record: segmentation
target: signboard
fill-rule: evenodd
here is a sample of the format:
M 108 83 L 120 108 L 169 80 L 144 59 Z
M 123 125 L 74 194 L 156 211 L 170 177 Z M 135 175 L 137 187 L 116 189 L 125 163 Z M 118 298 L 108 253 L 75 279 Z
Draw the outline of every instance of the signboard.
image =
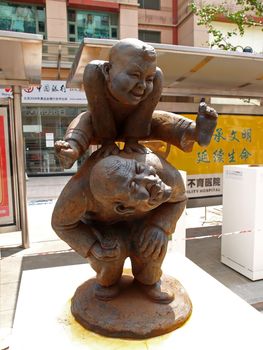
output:
M 70 88 L 66 88 L 66 81 L 50 81 L 42 80 L 40 86 L 36 87 L 32 87 L 22 90 L 22 102 L 27 104 L 32 103 L 37 104 L 41 103 L 42 104 L 77 104 L 82 105 L 82 104 L 86 105 L 87 103 L 85 92 L 81 91 L 78 89 Z
M 54 133 L 45 133 L 46 147 L 49 148 L 54 148 Z
M 0 89 L 0 98 L 12 98 L 13 96 L 12 89 L 10 88 L 2 88 L 4 89 Z
M 218 124 L 211 141 L 208 147 L 200 147 L 196 143 L 191 153 L 186 153 L 179 150 L 175 147 L 171 145 L 169 153 L 166 158 L 171 164 L 178 168 L 187 172 L 187 192 L 189 198 L 213 196 L 222 195 L 222 174 L 224 165 L 251 164 L 263 164 L 263 139 L 262 135 L 263 125 L 263 116 L 237 115 L 219 115 Z M 197 115 L 191 115 L 183 114 L 188 118 L 195 120 Z
M 0 108 L 0 226 L 6 225 L 14 223 L 13 210 L 12 185 L 11 182 L 11 169 L 9 147 L 8 131 L 7 108 L 2 107 L 4 108 Z
M 44 105 L 53 104 L 70 104 L 87 105 L 87 101 L 86 97 L 85 92 L 75 88 L 66 88 L 66 81 L 55 80 L 53 81 L 46 80 L 42 80 L 40 86 L 34 87 L 30 87 L 22 90 L 22 103 L 29 104 L 46 104 Z M 5 98 L 12 97 L 12 91 L 9 87 L 4 89 L 0 89 L 0 98 Z

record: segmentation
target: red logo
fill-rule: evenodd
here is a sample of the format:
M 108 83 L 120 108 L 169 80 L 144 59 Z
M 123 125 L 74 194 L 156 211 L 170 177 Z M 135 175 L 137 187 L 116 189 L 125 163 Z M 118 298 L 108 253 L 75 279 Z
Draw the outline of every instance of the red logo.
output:
M 5 88 L 5 90 L 4 88 L 5 92 L 10 93 L 8 92 L 12 92 L 12 88 Z
M 34 87 L 28 87 L 30 88 L 22 89 L 27 93 L 31 93 L 34 89 Z

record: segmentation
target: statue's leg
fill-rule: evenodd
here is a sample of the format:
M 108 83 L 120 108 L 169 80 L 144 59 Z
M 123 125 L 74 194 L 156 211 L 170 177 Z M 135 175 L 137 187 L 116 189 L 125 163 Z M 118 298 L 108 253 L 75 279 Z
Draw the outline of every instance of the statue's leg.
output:
M 131 257 L 132 269 L 135 280 L 142 291 L 153 301 L 159 303 L 167 304 L 173 301 L 174 295 L 172 291 L 168 288 L 162 284 L 161 279 L 162 273 L 161 266 L 165 256 L 167 249 L 167 242 L 166 247 L 162 251 L 158 258 L 154 259 L 151 257 L 144 258 L 144 257 L 135 252 L 132 252 Z
M 120 278 L 122 274 L 123 266 L 125 258 L 126 257 L 121 257 L 117 260 L 103 261 L 98 259 L 93 256 L 89 256 L 87 259 L 91 266 L 95 271 L 97 275 L 96 276 L 97 281 L 101 286 L 108 287 L 117 283 Z
M 95 286 L 95 294 L 98 299 L 103 300 L 110 300 L 115 297 L 119 294 L 119 287 L 118 282 L 120 279 L 122 274 L 124 262 L 127 256 L 126 249 L 124 242 L 120 238 L 118 241 L 120 248 L 120 253 L 119 257 L 114 260 L 100 260 L 95 257 L 91 255 L 87 258 L 88 261 L 97 274 L 96 277 L 97 282 Z
M 136 280 L 146 285 L 152 285 L 159 281 L 161 277 L 162 273 L 161 266 L 165 256 L 167 248 L 167 245 L 162 251 L 158 258 L 154 259 L 150 257 L 145 258 L 137 253 L 134 253 L 131 255 L 132 269 L 133 274 Z

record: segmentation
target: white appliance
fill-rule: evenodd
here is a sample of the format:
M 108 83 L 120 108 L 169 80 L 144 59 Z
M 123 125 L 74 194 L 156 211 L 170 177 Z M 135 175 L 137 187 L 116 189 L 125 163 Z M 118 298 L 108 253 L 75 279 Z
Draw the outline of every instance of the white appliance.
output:
M 221 248 L 221 262 L 227 265 L 252 280 L 263 279 L 263 166 L 251 165 L 229 165 L 224 166 L 223 183 L 223 216 Z

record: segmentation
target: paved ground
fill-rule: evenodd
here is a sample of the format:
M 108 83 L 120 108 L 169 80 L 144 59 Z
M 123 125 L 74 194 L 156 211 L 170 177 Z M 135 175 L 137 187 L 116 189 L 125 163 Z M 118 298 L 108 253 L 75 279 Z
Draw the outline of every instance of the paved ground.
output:
M 0 350 L 8 346 L 8 335 L 11 331 L 21 275 L 24 270 L 83 263 L 86 261 L 70 250 L 68 246 L 55 235 L 50 224 L 50 218 L 56 199 L 70 177 L 44 177 L 40 178 L 30 178 L 27 182 L 30 249 L 21 249 L 21 233 L 0 234 L 1 262 L 0 325 L 0 337 L 3 341 Z M 186 241 L 186 256 L 237 294 L 246 301 L 254 306 L 259 310 L 263 310 L 263 280 L 253 282 L 220 262 L 220 238 L 207 238 Z M 187 237 L 206 235 L 221 234 L 221 222 L 222 206 L 215 207 L 186 209 Z

